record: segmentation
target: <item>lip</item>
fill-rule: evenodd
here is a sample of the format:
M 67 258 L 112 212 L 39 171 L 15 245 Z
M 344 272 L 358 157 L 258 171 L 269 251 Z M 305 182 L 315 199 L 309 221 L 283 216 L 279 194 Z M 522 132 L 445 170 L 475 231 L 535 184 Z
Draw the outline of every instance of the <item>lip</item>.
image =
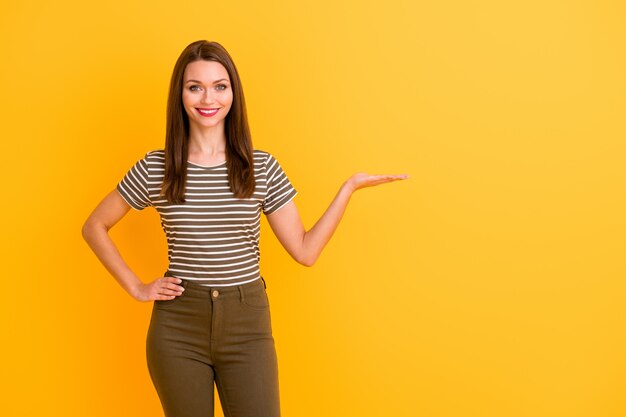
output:
M 198 113 L 199 114 L 204 117 L 208 117 L 207 118 L 215 116 L 219 111 L 219 108 L 211 109 L 199 108 L 195 108 Z M 201 112 L 201 110 L 206 111 L 212 111 L 212 113 L 205 113 Z

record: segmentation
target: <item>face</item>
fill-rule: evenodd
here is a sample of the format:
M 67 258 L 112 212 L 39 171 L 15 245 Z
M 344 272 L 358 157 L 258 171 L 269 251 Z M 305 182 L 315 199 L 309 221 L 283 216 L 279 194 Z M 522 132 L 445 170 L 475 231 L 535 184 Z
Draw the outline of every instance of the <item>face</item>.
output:
M 229 77 L 226 69 L 220 62 L 201 60 L 188 64 L 184 72 L 182 99 L 184 108 L 188 115 L 191 129 L 203 129 L 217 127 L 224 128 L 224 120 L 232 105 L 233 95 Z

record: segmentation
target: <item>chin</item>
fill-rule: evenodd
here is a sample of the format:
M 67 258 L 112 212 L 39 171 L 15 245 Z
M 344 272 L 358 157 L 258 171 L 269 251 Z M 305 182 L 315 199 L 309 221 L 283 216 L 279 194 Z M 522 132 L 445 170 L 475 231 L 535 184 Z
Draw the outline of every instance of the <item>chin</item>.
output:
M 219 119 L 221 120 L 206 120 L 200 121 L 195 124 L 199 126 L 199 127 L 203 127 L 205 128 L 210 127 L 214 127 L 219 125 L 223 123 L 224 121 L 224 119 Z

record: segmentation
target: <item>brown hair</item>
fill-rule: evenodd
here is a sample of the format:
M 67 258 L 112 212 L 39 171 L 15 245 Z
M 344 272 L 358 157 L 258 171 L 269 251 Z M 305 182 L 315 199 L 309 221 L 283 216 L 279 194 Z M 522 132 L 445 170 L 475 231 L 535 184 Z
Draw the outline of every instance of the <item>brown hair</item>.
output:
M 182 93 L 184 72 L 188 64 L 199 60 L 216 61 L 224 66 L 230 78 L 233 92 L 233 102 L 225 120 L 226 152 L 226 163 L 230 188 L 236 198 L 248 198 L 253 194 L 255 187 L 253 149 L 248 123 L 243 90 L 235 64 L 225 48 L 217 42 L 199 40 L 188 45 L 183 51 L 175 64 L 170 84 L 167 106 L 165 153 L 165 168 L 161 194 L 171 203 L 178 204 L 185 202 L 184 196 L 187 174 L 189 127 L 189 119 L 182 102 Z

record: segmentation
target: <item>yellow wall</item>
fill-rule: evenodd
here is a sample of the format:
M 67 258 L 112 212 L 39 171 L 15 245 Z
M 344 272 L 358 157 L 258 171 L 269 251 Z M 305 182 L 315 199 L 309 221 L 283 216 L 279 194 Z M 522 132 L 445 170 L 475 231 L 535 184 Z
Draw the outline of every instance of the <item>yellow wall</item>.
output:
M 299 192 L 295 200 L 308 228 L 319 218 L 343 181 L 354 172 L 409 173 L 411 179 L 357 191 L 334 237 L 314 267 L 304 268 L 288 257 L 262 218 L 262 271 L 267 280 L 278 355 L 283 416 L 322 416 L 490 416 L 622 416 L 626 414 L 625 193 L 625 6 L 619 1 L 408 1 L 226 2 L 114 1 L 94 3 L 34 1 L 4 5 L 0 26 L 3 60 L 0 70 L 3 141 L 3 265 L 1 414 L 8 416 L 162 416 L 145 364 L 145 337 L 152 305 L 132 300 L 98 262 L 81 237 L 80 228 L 90 212 L 136 160 L 164 143 L 165 102 L 170 74 L 177 56 L 188 43 L 200 39 L 217 40 L 231 52 L 242 77 L 255 147 L 274 153 Z M 127 262 L 145 281 L 157 278 L 166 269 L 166 246 L 156 210 L 131 213 L 110 232 Z

